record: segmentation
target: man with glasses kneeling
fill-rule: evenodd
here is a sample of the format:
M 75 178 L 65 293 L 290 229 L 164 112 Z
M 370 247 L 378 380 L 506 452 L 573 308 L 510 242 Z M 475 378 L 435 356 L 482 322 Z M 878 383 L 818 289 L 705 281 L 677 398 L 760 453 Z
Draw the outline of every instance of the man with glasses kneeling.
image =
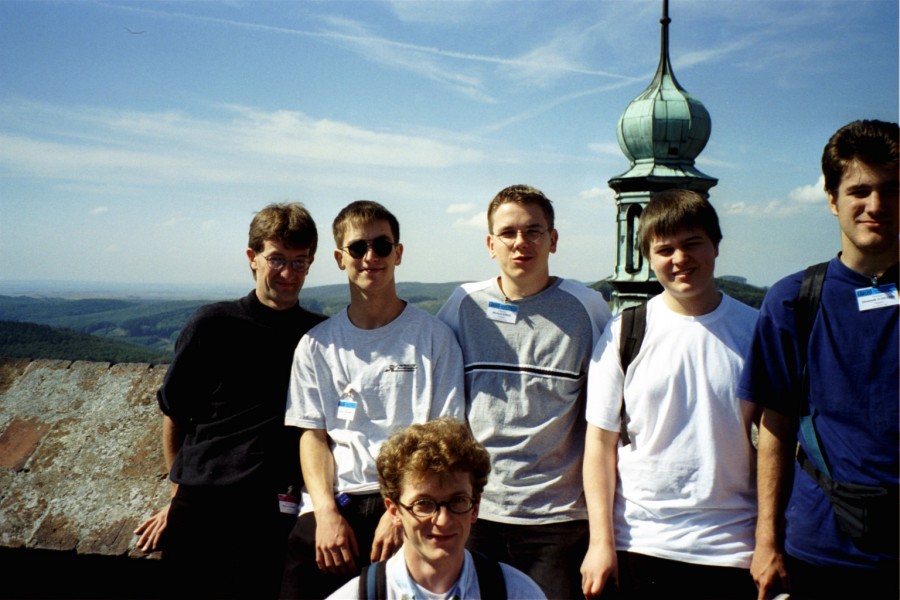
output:
M 393 435 L 382 447 L 377 459 L 378 476 L 388 515 L 397 528 L 402 529 L 404 538 L 402 550 L 390 559 L 367 567 L 361 576 L 352 580 L 332 595 L 331 599 L 368 598 L 503 599 L 545 599 L 539 587 L 526 575 L 510 566 L 467 551 L 465 545 L 471 528 L 477 517 L 479 501 L 491 468 L 489 454 L 473 437 L 466 424 L 451 418 L 442 418 L 422 424 L 413 425 Z
M 299 446 L 300 461 L 304 480 L 299 517 L 291 534 L 281 590 L 282 598 L 325 598 L 372 560 L 386 560 L 401 544 L 401 532 L 394 527 L 381 499 L 375 461 L 380 447 L 394 429 L 446 415 L 463 418 L 463 372 L 461 352 L 451 330 L 433 316 L 397 297 L 394 274 L 403 254 L 398 221 L 383 205 L 369 201 L 356 201 L 344 208 L 334 220 L 335 261 L 348 275 L 351 302 L 347 308 L 308 332 L 296 348 L 284 424 L 302 429 Z

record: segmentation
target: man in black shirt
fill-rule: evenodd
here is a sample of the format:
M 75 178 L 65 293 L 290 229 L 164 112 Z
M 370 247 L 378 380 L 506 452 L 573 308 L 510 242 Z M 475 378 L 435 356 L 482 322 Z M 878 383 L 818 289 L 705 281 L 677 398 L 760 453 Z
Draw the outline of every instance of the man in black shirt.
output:
M 257 286 L 243 299 L 204 306 L 189 319 L 176 344 L 176 354 L 157 396 L 163 416 L 163 449 L 172 484 L 172 502 L 137 528 L 138 547 L 146 552 L 163 549 L 163 562 L 170 568 L 172 596 L 273 598 L 277 594 L 287 535 L 294 518 L 280 515 L 278 495 L 300 479 L 296 436 L 282 425 L 293 353 L 302 334 L 325 318 L 300 308 L 297 300 L 317 247 L 317 231 L 313 219 L 301 204 L 272 204 L 256 214 L 250 226 L 247 256 Z

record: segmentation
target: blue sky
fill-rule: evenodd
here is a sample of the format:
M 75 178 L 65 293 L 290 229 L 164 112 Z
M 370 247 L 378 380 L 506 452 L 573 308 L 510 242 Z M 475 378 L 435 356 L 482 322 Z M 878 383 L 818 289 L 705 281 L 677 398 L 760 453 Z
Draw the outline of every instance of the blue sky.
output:
M 380 201 L 398 215 L 405 252 L 397 280 L 438 282 L 483 279 L 497 272 L 485 249 L 484 208 L 496 192 L 512 183 L 534 184 L 554 200 L 561 242 L 550 263 L 554 274 L 593 282 L 614 272 L 615 207 L 607 181 L 629 168 L 614 135 L 617 121 L 629 102 L 647 87 L 658 62 L 661 0 L 381 1 L 240 1 L 154 2 L 1 0 L 0 19 L 0 280 L 95 281 L 165 285 L 251 285 L 244 254 L 247 226 L 254 211 L 273 201 L 303 201 L 318 222 L 322 243 L 307 286 L 344 282 L 331 256 L 330 222 L 341 207 L 361 197 Z M 824 142 L 839 126 L 858 118 L 898 119 L 898 2 L 894 0 L 671 0 L 671 61 L 680 84 L 707 107 L 712 119 L 712 136 L 696 165 L 720 182 L 710 191 L 725 232 L 716 274 L 744 276 L 762 286 L 838 251 L 838 231 L 821 190 L 819 160 Z

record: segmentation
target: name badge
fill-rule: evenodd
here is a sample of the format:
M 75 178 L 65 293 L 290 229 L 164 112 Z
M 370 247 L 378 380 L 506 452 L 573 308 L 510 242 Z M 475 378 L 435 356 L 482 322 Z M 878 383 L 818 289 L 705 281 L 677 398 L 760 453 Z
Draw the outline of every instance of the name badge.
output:
M 505 304 L 500 302 L 492 301 L 488 304 L 487 314 L 488 318 L 495 321 L 513 324 L 516 323 L 519 306 L 512 304 Z
M 865 311 L 892 306 L 898 306 L 898 289 L 896 283 L 890 283 L 875 287 L 862 288 L 855 290 L 859 311 Z
M 355 415 L 358 405 L 357 401 L 353 399 L 353 392 L 352 388 L 349 384 L 345 389 L 342 396 L 339 401 L 337 415 L 338 420 L 352 421 Z

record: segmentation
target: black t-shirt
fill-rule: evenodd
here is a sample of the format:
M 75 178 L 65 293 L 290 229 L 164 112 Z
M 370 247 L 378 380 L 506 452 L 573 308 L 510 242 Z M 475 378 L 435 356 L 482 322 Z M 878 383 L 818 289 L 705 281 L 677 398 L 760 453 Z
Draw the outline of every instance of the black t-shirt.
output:
M 275 310 L 262 304 L 252 290 L 249 295 L 239 300 L 211 304 L 201 308 L 191 317 L 178 338 L 175 356 L 157 396 L 161 411 L 174 420 L 185 434 L 184 442 L 174 461 L 170 475 L 171 481 L 188 486 L 250 486 L 273 492 L 299 481 L 298 430 L 284 426 L 284 414 L 294 349 L 302 335 L 325 317 L 297 306 L 286 310 Z

